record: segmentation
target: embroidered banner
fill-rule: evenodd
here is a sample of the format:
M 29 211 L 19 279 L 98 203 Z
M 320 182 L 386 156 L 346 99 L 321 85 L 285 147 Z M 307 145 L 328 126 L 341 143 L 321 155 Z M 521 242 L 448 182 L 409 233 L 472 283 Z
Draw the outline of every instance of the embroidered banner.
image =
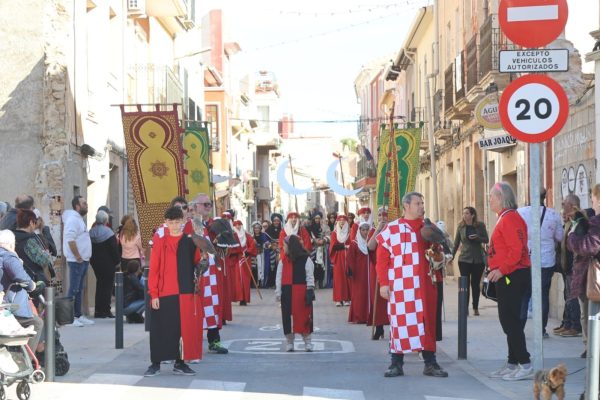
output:
M 146 112 L 141 112 L 141 104 L 135 112 L 125 112 L 124 106 L 121 106 L 122 119 L 130 179 L 136 205 L 143 244 L 146 245 L 151 238 L 153 230 L 164 222 L 164 213 L 174 196 L 185 196 L 185 172 L 182 161 L 183 151 L 181 145 L 181 132 L 176 105 L 169 111 L 158 111 Z
M 198 193 L 206 193 L 211 199 L 212 197 L 210 182 L 210 163 L 209 158 L 210 154 L 209 135 L 207 127 L 200 125 L 188 127 L 184 134 L 183 144 L 185 169 L 188 171 L 186 183 L 186 187 L 188 192 L 188 200 L 191 201 Z
M 393 220 L 398 218 L 402 215 L 401 199 L 406 193 L 414 190 L 419 169 L 419 154 L 422 128 L 408 128 L 394 131 L 394 140 L 390 141 L 390 130 L 382 129 L 377 169 L 377 207 L 388 206 L 388 220 Z M 395 183 L 390 186 L 390 182 Z

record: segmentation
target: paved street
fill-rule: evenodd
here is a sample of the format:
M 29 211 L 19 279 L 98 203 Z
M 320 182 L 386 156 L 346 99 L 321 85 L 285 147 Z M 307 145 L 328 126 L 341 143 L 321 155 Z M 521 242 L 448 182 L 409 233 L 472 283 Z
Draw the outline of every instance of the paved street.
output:
M 489 379 L 485 375 L 502 364 L 506 350 L 505 340 L 500 328 L 494 303 L 483 300 L 480 317 L 469 317 L 468 361 L 457 361 L 456 282 L 449 279 L 445 287 L 446 297 L 444 339 L 439 345 L 438 361 L 451 375 L 446 379 L 422 376 L 422 362 L 415 356 L 407 356 L 404 378 L 384 378 L 383 373 L 388 364 L 387 341 L 370 341 L 370 327 L 346 324 L 348 307 L 336 308 L 330 300 L 331 290 L 317 290 L 314 339 L 316 350 L 313 354 L 304 352 L 300 340 L 296 344 L 296 353 L 283 352 L 283 334 L 280 328 L 280 315 L 271 290 L 264 290 L 262 302 L 253 292 L 253 302 L 247 307 L 234 306 L 234 322 L 223 328 L 222 338 L 231 351 L 229 355 L 206 354 L 200 364 L 192 365 L 198 374 L 193 377 L 174 376 L 171 372 L 172 366 L 163 364 L 160 376 L 149 378 L 141 377 L 149 363 L 149 352 L 147 336 L 141 325 L 125 325 L 125 349 L 114 350 L 114 323 L 108 320 L 97 320 L 95 326 L 82 328 L 66 327 L 60 330 L 72 364 L 67 376 L 57 378 L 55 383 L 46 383 L 32 387 L 32 399 L 110 398 L 115 399 L 292 399 L 397 399 L 447 400 L 456 399 L 512 400 L 531 398 L 532 381 L 510 382 Z M 552 366 L 561 361 L 566 363 L 570 372 L 584 367 L 584 360 L 579 358 L 582 348 L 581 338 L 562 338 L 553 336 L 545 341 L 545 366 Z M 569 376 L 567 386 L 567 399 L 576 399 L 583 388 L 584 370 Z M 8 399 L 16 399 L 13 386 L 8 393 Z M 557 321 L 551 320 L 548 328 L 556 327 Z

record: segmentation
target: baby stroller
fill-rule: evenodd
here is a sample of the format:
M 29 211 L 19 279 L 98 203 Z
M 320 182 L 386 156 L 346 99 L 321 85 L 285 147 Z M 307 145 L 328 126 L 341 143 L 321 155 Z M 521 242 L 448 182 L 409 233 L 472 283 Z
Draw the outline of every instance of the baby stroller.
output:
M 17 382 L 16 394 L 20 400 L 28 400 L 31 394 L 30 383 L 40 383 L 44 381 L 45 377 L 44 373 L 40 368 L 39 362 L 27 344 L 28 340 L 32 337 L 33 333 L 29 333 L 14 331 L 17 333 L 7 334 L 0 334 L 0 400 L 5 400 L 6 396 L 5 388 Z M 0 312 L 8 318 L 7 313 L 11 313 L 17 309 L 19 305 L 10 304 L 0 304 Z M 15 319 L 14 323 L 19 324 Z

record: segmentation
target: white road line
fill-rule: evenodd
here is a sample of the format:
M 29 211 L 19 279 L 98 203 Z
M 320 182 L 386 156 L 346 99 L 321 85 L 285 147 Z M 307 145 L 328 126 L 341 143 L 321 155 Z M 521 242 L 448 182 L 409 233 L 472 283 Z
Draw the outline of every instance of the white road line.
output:
M 507 22 L 545 21 L 543 20 L 557 20 L 559 11 L 558 5 L 548 5 L 546 6 L 535 6 L 513 7 L 507 8 Z
M 86 379 L 83 383 L 90 384 L 99 384 L 122 385 L 126 385 L 130 386 L 134 385 L 142 379 L 143 379 L 143 375 L 134 375 L 112 374 L 95 373 Z
M 303 396 L 302 398 L 307 400 L 309 399 L 313 400 L 322 399 L 333 399 L 356 400 L 366 400 L 362 391 L 351 390 L 335 389 L 325 388 L 307 387 L 303 387 Z
M 425 400 L 474 400 L 472 399 L 461 398 L 447 397 L 429 396 L 425 395 Z
M 243 382 L 222 381 L 216 380 L 206 380 L 194 379 L 188 388 L 191 389 L 216 390 L 217 391 L 226 391 L 243 392 L 247 383 Z

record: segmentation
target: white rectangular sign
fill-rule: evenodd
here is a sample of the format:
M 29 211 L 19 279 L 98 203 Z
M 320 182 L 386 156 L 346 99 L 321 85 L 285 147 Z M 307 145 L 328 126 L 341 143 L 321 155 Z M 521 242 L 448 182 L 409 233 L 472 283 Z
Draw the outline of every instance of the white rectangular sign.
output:
M 519 50 L 500 51 L 499 64 L 499 72 L 504 73 L 537 72 L 563 72 L 568 71 L 569 61 L 569 51 L 566 49 L 523 49 Z
M 509 134 L 506 133 L 498 135 L 492 136 L 488 136 L 486 131 L 486 137 L 480 139 L 479 142 L 480 149 L 485 150 L 490 150 L 502 148 L 512 146 L 516 144 L 517 140 Z M 498 132 L 503 132 L 502 130 Z
M 554 20 L 558 20 L 558 5 L 548 5 L 546 6 L 532 6 L 510 7 L 507 8 L 507 18 L 508 22 L 526 22 L 533 21 Z

